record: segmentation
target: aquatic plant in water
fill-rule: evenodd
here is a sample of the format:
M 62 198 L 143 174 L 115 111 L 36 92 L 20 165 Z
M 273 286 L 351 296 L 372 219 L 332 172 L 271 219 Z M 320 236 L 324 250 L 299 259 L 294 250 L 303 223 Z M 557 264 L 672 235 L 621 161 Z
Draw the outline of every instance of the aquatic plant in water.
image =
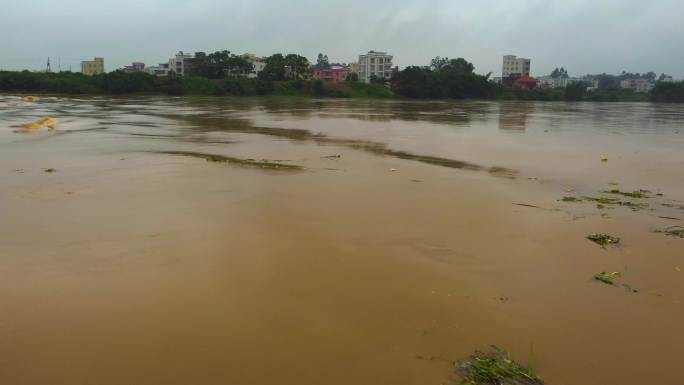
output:
M 684 227 L 682 226 L 673 226 L 660 230 L 655 230 L 655 232 L 660 233 L 671 236 L 682 238 L 684 238 Z
M 462 385 L 535 385 L 539 384 L 543 385 L 543 381 L 536 376 L 531 366 L 525 367 L 512 360 L 509 354 L 494 346 L 493 351 L 488 353 L 477 351 L 466 361 L 456 363 L 456 370 L 463 378 Z
M 621 275 L 619 272 L 601 272 L 599 273 L 594 275 L 594 279 L 609 285 L 615 285 L 614 280 Z
M 620 240 L 621 239 L 605 234 L 601 234 L 597 233 L 595 234 L 591 234 L 586 237 L 589 240 L 600 245 L 604 248 L 608 245 L 615 245 L 619 244 Z
M 632 198 L 639 198 L 637 199 L 645 198 L 649 198 L 651 197 L 645 194 L 649 191 L 645 190 L 640 190 L 632 192 L 624 192 L 618 189 L 614 189 L 607 191 L 603 191 L 603 193 L 610 194 L 620 195 Z
M 566 202 L 582 202 L 584 201 L 580 198 L 570 196 L 566 196 L 562 198 L 561 201 Z
M 618 205 L 622 203 L 619 199 L 613 198 L 602 197 L 598 198 L 585 196 L 586 197 L 583 197 L 585 200 L 595 202 L 599 204 L 608 205 Z

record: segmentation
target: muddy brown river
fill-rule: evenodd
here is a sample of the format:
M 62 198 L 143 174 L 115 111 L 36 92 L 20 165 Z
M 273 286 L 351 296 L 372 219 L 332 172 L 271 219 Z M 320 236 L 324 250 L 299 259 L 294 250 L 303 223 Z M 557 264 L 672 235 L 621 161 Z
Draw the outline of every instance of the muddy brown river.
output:
M 675 231 L 684 225 L 684 105 L 609 103 L 444 102 L 139 97 L 117 98 L 44 97 L 32 103 L 11 95 L 0 95 L 0 384 L 17 385 L 356 384 L 459 384 L 453 362 L 495 344 L 523 363 L 533 360 L 535 372 L 551 385 L 680 385 L 684 342 L 684 241 Z M 46 117 L 57 118 L 57 126 L 16 133 L 17 126 Z M 585 238 L 596 232 L 620 238 L 619 245 L 602 247 Z M 592 278 L 600 271 L 621 273 L 612 286 Z

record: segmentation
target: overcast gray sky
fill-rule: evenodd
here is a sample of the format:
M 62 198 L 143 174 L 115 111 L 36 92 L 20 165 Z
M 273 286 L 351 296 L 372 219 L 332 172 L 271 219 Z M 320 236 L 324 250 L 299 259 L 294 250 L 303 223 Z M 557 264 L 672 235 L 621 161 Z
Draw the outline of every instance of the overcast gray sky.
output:
M 346 0 L 340 1 L 282 0 L 3 0 L 0 6 L 0 69 L 43 69 L 48 55 L 52 58 L 54 69 L 60 56 L 63 69 L 80 70 L 80 60 L 102 55 L 108 72 L 132 61 L 143 61 L 149 66 L 166 60 L 179 50 L 189 52 L 227 49 L 235 53 L 253 52 L 259 55 L 269 55 L 276 52 L 299 53 L 314 61 L 318 52 L 326 53 L 333 62 L 354 62 L 360 53 L 373 49 L 387 51 L 395 56 L 395 63 L 401 67 L 409 65 L 426 65 L 433 56 L 463 57 L 474 63 L 477 72 L 500 74 L 502 54 L 514 54 L 532 59 L 532 74 L 539 75 L 547 74 L 556 66 L 565 66 L 572 75 L 606 72 L 664 72 L 684 79 L 684 0 Z

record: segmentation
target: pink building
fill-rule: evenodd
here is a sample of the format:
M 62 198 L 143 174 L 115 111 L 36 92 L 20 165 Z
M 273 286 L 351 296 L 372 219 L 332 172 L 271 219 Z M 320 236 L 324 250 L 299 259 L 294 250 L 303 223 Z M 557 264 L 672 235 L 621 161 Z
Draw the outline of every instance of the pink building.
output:
M 345 81 L 350 72 L 349 68 L 344 66 L 338 65 L 333 65 L 328 68 L 318 68 L 314 69 L 314 79 L 320 80 L 328 82 L 340 83 Z

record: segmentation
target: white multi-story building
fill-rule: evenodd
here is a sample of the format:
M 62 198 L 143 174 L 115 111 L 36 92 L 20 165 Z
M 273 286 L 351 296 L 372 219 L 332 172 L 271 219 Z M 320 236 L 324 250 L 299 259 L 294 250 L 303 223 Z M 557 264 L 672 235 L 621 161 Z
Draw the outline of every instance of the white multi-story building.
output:
M 654 87 L 653 83 L 645 79 L 639 78 L 630 79 L 622 80 L 620 84 L 622 89 L 630 89 L 636 92 L 644 92 L 642 93 L 648 92 Z
M 514 55 L 506 55 L 503 57 L 502 76 L 504 78 L 510 77 L 511 75 L 526 76 L 530 76 L 531 60 L 524 58 L 518 58 Z
M 385 52 L 370 51 L 368 54 L 360 55 L 358 63 L 359 67 L 359 81 L 370 83 L 371 77 L 375 76 L 375 77 L 389 80 L 392 75 L 392 62 L 393 56 L 389 55 Z
M 192 68 L 192 62 L 195 57 L 191 54 L 186 54 L 181 51 L 176 54 L 174 58 L 169 59 L 169 72 L 175 72 L 175 74 L 180 76 L 184 76 L 190 72 Z
M 157 66 L 154 66 L 146 67 L 145 70 L 148 73 L 152 75 L 159 76 L 167 76 L 169 72 L 169 63 L 161 63 Z
M 243 58 L 247 60 L 251 65 L 252 63 L 253 68 L 252 72 L 246 74 L 246 78 L 254 78 L 258 77 L 259 73 L 263 71 L 266 65 L 264 58 L 259 57 L 251 53 L 243 54 Z
M 539 82 L 539 87 L 544 88 L 565 88 L 569 85 L 581 81 L 581 78 L 571 77 L 558 77 L 554 78 L 550 76 L 545 76 L 541 77 L 536 77 Z

